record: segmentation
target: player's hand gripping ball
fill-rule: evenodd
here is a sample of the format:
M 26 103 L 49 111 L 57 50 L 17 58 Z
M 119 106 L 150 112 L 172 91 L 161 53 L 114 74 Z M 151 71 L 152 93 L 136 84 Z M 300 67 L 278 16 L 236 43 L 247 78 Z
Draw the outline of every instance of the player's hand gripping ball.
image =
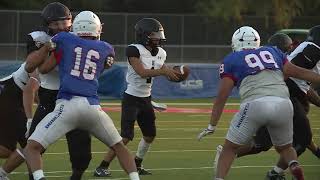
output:
M 183 81 L 187 79 L 190 73 L 190 69 L 189 67 L 185 65 L 180 65 L 182 66 L 174 66 L 173 69 L 175 73 L 178 77 L 178 80 L 171 80 L 169 77 L 169 81 L 175 82 L 179 82 Z

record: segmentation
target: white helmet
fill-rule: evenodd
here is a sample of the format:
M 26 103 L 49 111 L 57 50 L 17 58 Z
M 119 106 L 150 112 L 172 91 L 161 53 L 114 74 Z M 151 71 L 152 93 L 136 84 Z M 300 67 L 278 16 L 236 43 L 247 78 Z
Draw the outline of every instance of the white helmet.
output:
M 81 11 L 75 18 L 72 27 L 73 32 L 77 35 L 80 36 L 88 36 L 97 37 L 99 40 L 102 30 L 102 26 L 99 17 L 94 13 L 90 11 Z
M 260 45 L 260 37 L 257 31 L 251 27 L 249 26 L 243 26 L 241 27 L 235 31 L 232 37 L 232 47 L 233 51 L 240 51 L 244 49 L 255 49 L 259 47 Z

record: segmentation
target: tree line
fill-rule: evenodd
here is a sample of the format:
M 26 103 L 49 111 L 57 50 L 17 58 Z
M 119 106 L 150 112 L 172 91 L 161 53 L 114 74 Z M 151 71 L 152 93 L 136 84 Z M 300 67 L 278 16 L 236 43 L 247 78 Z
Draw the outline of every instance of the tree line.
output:
M 72 11 L 91 10 L 97 12 L 114 12 L 137 13 L 161 13 L 184 14 L 199 14 L 214 17 L 223 18 L 225 21 L 234 20 L 241 22 L 244 16 L 252 15 L 253 16 L 259 16 L 272 17 L 279 28 L 284 27 L 289 27 L 293 19 L 298 16 L 316 16 L 320 17 L 320 1 L 316 0 L 235 0 L 56 0 L 68 6 Z M 25 10 L 41 10 L 46 4 L 55 1 L 53 0 L 20 0 L 16 1 L 8 0 L 0 0 L 0 9 Z

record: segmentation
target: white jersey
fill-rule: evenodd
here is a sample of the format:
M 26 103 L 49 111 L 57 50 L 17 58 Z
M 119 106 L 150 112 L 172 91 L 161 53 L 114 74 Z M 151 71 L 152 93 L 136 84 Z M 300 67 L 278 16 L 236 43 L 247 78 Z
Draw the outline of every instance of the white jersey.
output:
M 20 89 L 23 90 L 27 83 L 29 79 L 29 74 L 26 72 L 25 67 L 25 63 L 23 63 L 17 71 L 13 72 L 11 76 L 12 76 L 13 79 L 17 86 L 19 86 Z
M 153 78 L 143 78 L 139 75 L 138 75 L 128 61 L 128 69 L 126 77 L 127 85 L 126 93 L 137 97 L 147 97 L 151 95 L 151 91 L 153 80 Z M 166 52 L 163 48 L 159 47 L 158 48 L 159 50 L 157 54 L 158 55 L 152 56 L 150 51 L 140 44 L 132 44 L 129 46 L 135 46 L 139 51 L 140 55 L 140 59 L 145 69 L 159 69 L 163 66 L 166 59 Z
M 60 82 L 58 68 L 57 66 L 55 69 L 46 74 L 41 74 L 39 73 L 40 82 L 40 86 L 46 89 L 53 90 L 59 90 Z M 46 32 L 42 31 L 35 31 L 29 34 L 33 39 L 35 43 L 35 44 L 38 48 L 42 45 L 50 40 L 52 38 Z
M 312 60 L 308 58 L 305 54 L 303 55 L 302 51 L 306 48 L 306 46 L 310 45 L 314 46 L 319 49 L 320 52 L 320 47 L 315 44 L 311 42 L 303 42 L 289 55 L 288 56 L 288 60 L 291 61 L 295 58 L 299 56 L 303 56 L 305 57 L 303 57 L 305 61 L 309 61 L 311 62 Z M 304 93 L 308 93 L 307 92 L 310 88 L 310 86 L 307 81 L 295 78 L 290 77 L 290 79 L 292 79 Z M 318 59 L 318 61 L 312 69 L 309 69 L 312 71 L 318 74 L 320 74 L 320 62 Z M 305 67 L 301 66 L 303 67 L 301 68 L 307 68 Z

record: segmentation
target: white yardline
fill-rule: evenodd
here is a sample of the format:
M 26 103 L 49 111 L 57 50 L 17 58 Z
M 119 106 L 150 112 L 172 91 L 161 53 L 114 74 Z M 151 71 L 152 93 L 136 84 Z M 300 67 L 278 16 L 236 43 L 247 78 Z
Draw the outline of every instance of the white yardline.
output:
M 208 167 L 186 167 L 168 168 L 157 168 L 149 169 L 147 170 L 154 171 L 164 171 L 181 170 L 187 170 L 204 169 L 210 169 L 214 168 L 210 166 Z M 259 166 L 247 165 L 245 166 L 234 166 L 230 167 L 233 169 L 250 168 L 259 168 L 274 167 L 274 165 L 261 165 Z M 44 173 L 48 174 L 65 173 L 71 173 L 71 171 L 47 171 Z M 305 164 L 307 165 L 302 165 L 300 166 L 307 167 L 320 167 L 320 165 L 318 164 Z M 29 172 L 16 171 L 18 172 L 13 172 L 11 173 L 16 175 L 19 174 L 26 174 Z M 114 170 L 112 169 L 109 171 L 114 172 L 124 171 L 122 169 L 118 169 Z M 85 174 L 86 173 L 91 173 L 95 171 L 93 170 L 86 170 Z
M 198 135 L 196 133 L 194 138 L 182 138 L 178 137 L 174 138 L 170 137 L 172 138 L 162 137 L 156 138 L 156 140 L 197 140 L 196 136 Z M 223 139 L 226 137 L 224 136 L 213 136 L 209 137 L 204 138 L 206 139 Z M 61 139 L 57 140 L 59 141 L 67 141 L 67 139 L 63 138 Z M 94 138 L 94 139 L 91 140 L 95 141 L 99 141 L 98 139 Z
M 189 106 L 211 106 L 214 104 L 212 103 L 199 103 L 195 102 L 191 103 L 180 103 L 160 102 L 167 105 L 179 105 L 184 106 L 182 105 Z M 120 106 L 121 104 L 120 102 L 116 103 L 101 102 L 100 105 L 105 106 L 110 106 L 108 105 L 113 106 L 113 105 L 116 106 Z M 238 106 L 241 104 L 239 103 L 226 103 L 227 106 Z M 311 104 L 311 106 L 317 107 L 315 105 Z
M 212 103 L 165 103 L 164 101 L 164 104 L 169 105 L 187 106 L 212 106 Z M 122 104 L 120 103 L 100 103 L 100 105 L 105 106 L 119 106 Z M 226 105 L 231 106 L 237 106 L 241 104 L 239 103 L 226 103 Z
M 191 152 L 216 152 L 216 150 L 160 150 L 158 151 L 148 151 L 148 153 L 174 153 Z M 65 155 L 69 154 L 69 152 L 46 152 L 45 155 Z M 105 154 L 106 152 L 107 151 L 104 151 L 100 152 L 92 152 L 92 154 Z M 131 152 L 136 152 L 134 151 L 133 151 Z
M 196 138 L 188 138 L 172 137 L 158 137 L 155 139 L 160 140 L 196 140 Z M 223 139 L 226 137 L 224 136 L 213 136 L 209 137 L 204 138 L 206 139 Z M 313 135 L 313 138 L 320 138 L 320 135 Z M 67 139 L 63 138 L 62 138 L 57 141 L 67 141 Z M 94 138 L 91 140 L 95 141 L 99 141 L 98 139 Z M 197 135 L 196 133 L 195 137 Z
M 148 153 L 176 153 L 193 152 L 216 152 L 216 150 L 212 149 L 208 149 L 210 150 L 158 150 L 148 151 Z M 52 153 L 47 152 L 44 154 L 49 155 L 67 155 L 70 153 L 68 152 L 50 152 Z M 92 154 L 104 154 L 107 152 L 105 151 L 101 151 L 103 152 L 98 151 L 100 152 L 92 152 Z M 272 148 L 268 151 L 273 151 L 276 149 Z M 135 152 L 137 151 L 133 151 L 131 152 Z

